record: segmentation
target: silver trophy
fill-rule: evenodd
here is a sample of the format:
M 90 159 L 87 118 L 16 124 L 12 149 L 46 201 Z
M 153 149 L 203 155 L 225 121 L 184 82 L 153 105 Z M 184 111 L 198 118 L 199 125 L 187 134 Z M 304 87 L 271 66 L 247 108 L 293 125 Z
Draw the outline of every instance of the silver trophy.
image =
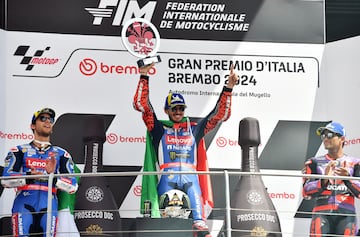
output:
M 141 18 L 132 18 L 125 23 L 122 29 L 121 35 L 123 44 L 128 51 L 130 53 L 136 57 L 141 58 L 137 63 L 138 67 L 142 67 L 146 65 L 149 65 L 154 62 L 156 63 L 161 62 L 161 58 L 156 54 L 160 46 L 160 37 L 159 33 L 156 28 L 152 23 L 145 19 Z

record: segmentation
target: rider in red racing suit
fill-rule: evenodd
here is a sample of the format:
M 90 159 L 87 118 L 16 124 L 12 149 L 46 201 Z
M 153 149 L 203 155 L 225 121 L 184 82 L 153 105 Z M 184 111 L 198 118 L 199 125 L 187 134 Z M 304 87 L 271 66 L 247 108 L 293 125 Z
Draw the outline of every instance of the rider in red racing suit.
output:
M 354 202 L 354 198 L 359 198 L 360 192 L 360 183 L 358 180 L 340 179 L 333 179 L 329 178 L 323 179 L 322 178 L 304 178 L 303 189 L 303 195 L 305 199 L 315 199 L 315 205 L 313 208 L 313 213 L 310 231 L 310 237 L 330 236 L 326 234 L 335 234 L 341 236 L 356 236 L 357 226 Z M 343 144 L 345 140 L 345 130 L 341 124 L 333 122 L 324 127 L 317 128 L 317 134 L 321 136 L 324 146 L 328 150 L 328 154 L 321 156 L 308 159 L 305 163 L 305 174 L 311 174 L 337 176 L 349 176 L 360 177 L 360 169 L 359 165 L 360 159 L 349 156 L 343 153 Z
M 5 160 L 5 165 L 3 173 L 3 177 L 21 176 L 25 178 L 13 179 L 6 179 L 2 180 L 2 186 L 9 188 L 16 188 L 17 191 L 12 210 L 12 220 L 13 236 L 27 236 L 36 233 L 46 237 L 47 226 L 48 178 L 29 178 L 30 175 L 44 175 L 52 173 L 74 173 L 74 164 L 70 155 L 67 151 L 59 147 L 50 144 L 49 139 L 54 121 L 55 113 L 52 109 L 45 108 L 34 113 L 31 126 L 34 133 L 34 140 L 28 144 L 21 145 L 11 148 Z M 63 190 L 69 193 L 75 193 L 77 189 L 76 177 L 71 177 L 67 178 L 63 176 L 55 179 L 52 187 L 52 201 L 51 236 L 55 236 L 56 231 L 58 203 L 56 195 L 57 189 Z
M 238 78 L 231 67 L 230 75 L 227 84 L 223 89 L 215 107 L 204 119 L 200 120 L 197 124 L 190 122 L 188 118 L 184 116 L 184 111 L 186 107 L 184 99 L 182 95 L 177 93 L 171 93 L 166 97 L 164 110 L 169 116 L 170 121 L 159 121 L 149 100 L 149 78 L 146 73 L 154 65 L 151 65 L 140 69 L 141 74 L 134 99 L 133 105 L 136 110 L 142 112 L 144 122 L 151 136 L 147 136 L 152 140 L 152 145 L 155 150 L 156 157 L 160 170 L 169 172 L 174 171 L 196 171 L 197 159 L 197 155 L 196 151 L 202 138 L 220 123 L 227 120 L 230 116 L 231 110 L 231 104 L 232 88 L 237 82 Z M 161 176 L 157 189 L 159 196 L 172 189 L 180 189 L 186 193 L 189 197 L 194 221 L 194 229 L 201 230 L 207 230 L 207 226 L 203 220 L 204 218 L 198 176 L 191 174 L 173 174 Z

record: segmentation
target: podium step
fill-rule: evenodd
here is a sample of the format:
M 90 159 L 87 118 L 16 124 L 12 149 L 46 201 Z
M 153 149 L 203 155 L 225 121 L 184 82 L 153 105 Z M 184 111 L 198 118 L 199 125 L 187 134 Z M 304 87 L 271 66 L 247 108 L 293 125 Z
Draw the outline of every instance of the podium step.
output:
M 175 237 L 193 237 L 192 228 L 193 220 L 191 219 L 166 218 L 160 219 L 162 218 L 136 218 L 136 222 L 135 227 L 136 233 L 135 237 L 170 237 L 168 236 Z

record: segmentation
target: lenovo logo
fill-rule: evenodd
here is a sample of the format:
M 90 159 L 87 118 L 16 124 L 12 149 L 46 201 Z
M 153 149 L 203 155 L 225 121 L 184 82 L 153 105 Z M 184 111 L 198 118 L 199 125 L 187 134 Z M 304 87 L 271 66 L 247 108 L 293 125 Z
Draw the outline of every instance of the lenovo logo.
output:
M 40 168 L 44 169 L 46 166 L 46 162 L 47 161 L 38 159 L 30 158 L 26 158 L 26 167 L 33 168 Z

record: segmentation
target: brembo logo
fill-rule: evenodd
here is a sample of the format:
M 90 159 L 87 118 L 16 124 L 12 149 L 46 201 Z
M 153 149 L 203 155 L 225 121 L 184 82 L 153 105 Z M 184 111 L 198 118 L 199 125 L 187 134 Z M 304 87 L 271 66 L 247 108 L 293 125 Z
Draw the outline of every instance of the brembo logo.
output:
M 21 56 L 22 58 L 19 64 L 26 65 L 25 71 L 31 71 L 35 65 L 53 65 L 58 63 L 60 59 L 59 58 L 55 58 L 45 57 L 43 56 L 45 52 L 50 50 L 49 46 L 44 49 L 41 49 L 35 50 L 34 54 L 30 55 L 28 53 L 30 46 L 22 45 L 21 45 L 14 51 L 14 56 Z
M 97 8 L 85 8 L 85 10 L 89 12 L 93 17 L 93 25 L 101 25 L 104 18 L 113 18 L 112 25 L 115 26 L 120 26 L 124 22 L 129 19 L 133 17 L 141 17 L 149 20 L 151 19 L 155 9 L 156 3 L 155 1 L 150 1 L 146 4 L 140 8 L 138 2 L 134 0 L 100 0 Z
M 139 70 L 140 70 L 137 66 L 133 65 L 110 65 L 103 62 L 97 62 L 93 59 L 89 58 L 84 58 L 79 64 L 79 69 L 82 74 L 86 76 L 92 76 L 96 73 L 109 74 L 125 74 L 123 75 L 132 74 L 139 74 Z M 149 75 L 153 75 L 157 72 L 155 68 L 151 68 L 148 73 Z

